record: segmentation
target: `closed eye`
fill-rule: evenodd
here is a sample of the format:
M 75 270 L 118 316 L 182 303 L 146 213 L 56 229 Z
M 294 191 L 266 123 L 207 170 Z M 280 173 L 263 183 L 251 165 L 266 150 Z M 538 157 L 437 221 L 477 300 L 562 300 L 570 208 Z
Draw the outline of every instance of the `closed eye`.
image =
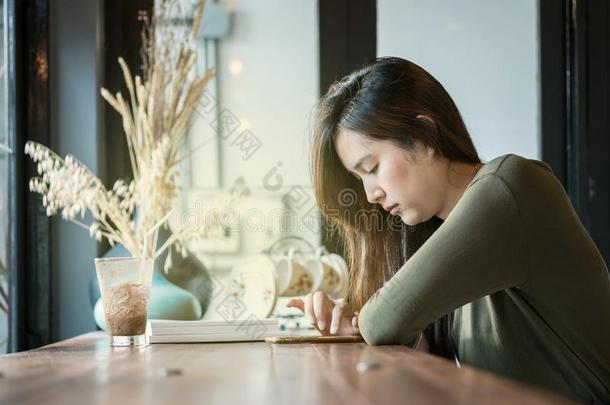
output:
M 375 174 L 377 171 L 379 164 L 376 165 L 368 171 L 367 171 L 363 173 L 370 174 Z M 350 171 L 351 174 L 359 181 L 361 181 L 362 180 L 360 176 L 354 172 Z

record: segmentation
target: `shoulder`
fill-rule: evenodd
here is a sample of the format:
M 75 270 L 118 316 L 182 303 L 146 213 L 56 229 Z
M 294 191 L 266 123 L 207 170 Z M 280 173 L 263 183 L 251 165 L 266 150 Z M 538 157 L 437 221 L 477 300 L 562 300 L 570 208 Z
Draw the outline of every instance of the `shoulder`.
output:
M 539 160 L 526 158 L 515 154 L 506 154 L 495 158 L 484 164 L 472 180 L 471 184 L 477 182 L 486 177 L 496 177 L 502 180 L 511 188 L 518 188 L 526 183 L 537 182 L 555 182 L 556 180 L 552 168 L 545 162 Z
M 536 173 L 540 171 L 553 174 L 552 168 L 546 162 L 534 159 L 527 158 L 514 154 L 507 154 L 495 158 L 486 163 L 481 170 L 481 174 L 490 173 L 494 173 L 502 177 L 504 175 L 509 175 L 512 173 L 518 173 L 522 174 L 527 173 Z
M 551 202 L 562 204 L 567 198 L 565 191 L 561 183 L 555 176 L 550 166 L 541 160 L 530 159 L 514 154 L 506 154 L 491 160 L 484 165 L 475 176 L 468 187 L 478 184 L 478 187 L 472 187 L 481 190 L 483 194 L 488 194 L 488 190 L 491 184 L 501 184 L 504 190 L 503 195 L 510 198 L 518 207 L 520 211 Z

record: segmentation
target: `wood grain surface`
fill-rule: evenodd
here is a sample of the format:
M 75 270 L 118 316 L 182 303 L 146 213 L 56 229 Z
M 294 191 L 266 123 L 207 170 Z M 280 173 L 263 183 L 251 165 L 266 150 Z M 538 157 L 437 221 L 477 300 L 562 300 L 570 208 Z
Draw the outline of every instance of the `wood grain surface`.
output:
M 106 333 L 94 332 L 31 351 L 0 356 L 0 404 L 181 404 L 448 404 L 452 403 L 475 404 L 533 404 L 568 403 L 553 394 L 530 388 L 470 367 L 457 368 L 451 362 L 401 346 L 370 346 L 365 343 L 319 343 L 275 344 L 264 342 L 208 343 L 202 344 L 156 344 L 143 348 L 110 348 Z

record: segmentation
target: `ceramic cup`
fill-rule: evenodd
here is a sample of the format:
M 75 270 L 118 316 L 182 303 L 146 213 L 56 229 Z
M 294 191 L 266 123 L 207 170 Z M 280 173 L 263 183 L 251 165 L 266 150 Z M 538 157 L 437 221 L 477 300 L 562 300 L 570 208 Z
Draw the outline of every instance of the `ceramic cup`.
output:
M 347 296 L 348 278 L 348 269 L 345 260 L 339 255 L 333 253 L 329 253 L 323 245 L 315 251 L 315 261 L 319 262 L 322 269 L 322 278 L 319 289 L 332 298 L 344 298 Z
M 299 255 L 295 254 L 294 248 L 290 248 L 288 252 L 276 261 L 276 272 L 278 279 L 278 285 L 279 295 L 286 297 L 301 296 L 316 290 L 321 280 L 321 275 L 314 265 L 306 261 Z

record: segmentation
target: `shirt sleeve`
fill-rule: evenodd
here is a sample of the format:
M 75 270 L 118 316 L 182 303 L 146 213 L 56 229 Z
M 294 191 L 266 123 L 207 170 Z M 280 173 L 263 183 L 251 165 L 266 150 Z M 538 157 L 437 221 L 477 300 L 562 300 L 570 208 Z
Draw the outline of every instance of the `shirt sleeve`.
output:
M 420 332 L 433 321 L 468 302 L 501 290 L 522 285 L 529 277 L 526 243 L 519 211 L 512 193 L 503 179 L 494 173 L 490 173 L 471 183 L 445 221 L 420 248 L 394 275 L 385 285 L 375 292 L 360 310 L 358 317 L 360 332 L 366 342 L 371 345 L 390 344 L 413 345 Z

